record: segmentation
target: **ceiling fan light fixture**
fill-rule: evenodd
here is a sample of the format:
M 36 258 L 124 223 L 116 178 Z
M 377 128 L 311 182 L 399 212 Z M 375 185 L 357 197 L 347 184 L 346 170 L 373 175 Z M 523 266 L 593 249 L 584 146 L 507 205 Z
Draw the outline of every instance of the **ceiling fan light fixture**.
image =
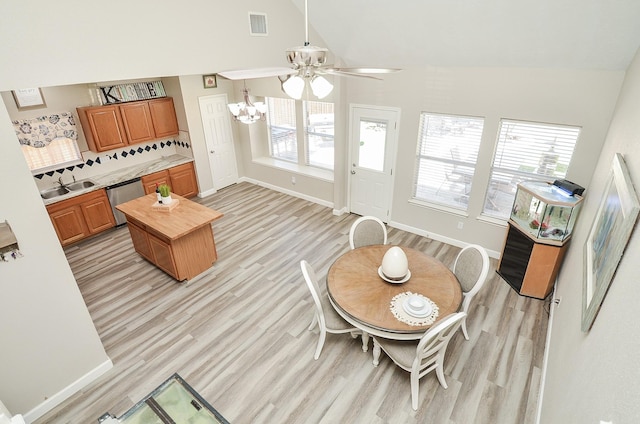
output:
M 305 82 L 304 78 L 299 75 L 292 75 L 282 82 L 282 88 L 285 93 L 292 98 L 300 101 L 305 86 Z
M 313 94 L 320 99 L 322 99 L 329 95 L 333 89 L 333 85 L 329 81 L 323 77 L 318 75 L 314 75 L 310 80 L 310 84 Z
M 266 105 L 262 102 L 258 102 L 254 104 L 250 101 L 247 88 L 246 87 L 243 91 L 244 102 L 235 103 L 231 103 L 227 105 L 235 120 L 245 124 L 249 124 L 266 119 Z

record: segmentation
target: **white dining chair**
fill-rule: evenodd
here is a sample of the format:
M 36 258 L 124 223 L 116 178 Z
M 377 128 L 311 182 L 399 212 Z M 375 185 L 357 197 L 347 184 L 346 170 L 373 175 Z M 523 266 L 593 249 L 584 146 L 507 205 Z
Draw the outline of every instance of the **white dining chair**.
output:
M 307 261 L 303 260 L 300 263 L 302 273 L 313 298 L 315 306 L 314 316 L 308 329 L 312 330 L 317 323 L 319 330 L 319 337 L 314 356 L 315 361 L 319 358 L 326 338 L 327 333 L 337 334 L 350 333 L 353 338 L 362 333 L 360 330 L 352 326 L 343 319 L 334 309 L 329 300 L 327 295 L 322 295 L 319 287 L 317 278 L 314 270 Z M 363 350 L 365 350 L 364 345 L 365 339 L 363 336 Z
M 484 285 L 487 279 L 490 266 L 490 260 L 487 251 L 481 246 L 473 244 L 467 246 L 460 251 L 452 267 L 452 271 L 456 276 L 461 286 L 463 294 L 463 298 L 461 306 L 459 310 L 468 314 L 471 301 Z M 469 337 L 466 325 L 466 317 L 461 326 L 465 339 L 469 341 Z
M 385 224 L 378 218 L 373 216 L 361 216 L 352 225 L 350 229 L 349 238 L 351 249 L 364 246 L 378 244 L 387 244 L 387 232 Z
M 404 370 L 410 372 L 410 379 L 412 406 L 414 410 L 418 410 L 419 379 L 434 370 L 441 385 L 446 389 L 447 385 L 444 374 L 444 361 L 446 349 L 449 342 L 460 326 L 466 316 L 465 312 L 457 312 L 446 317 L 429 329 L 422 337 L 416 345 L 415 341 L 402 341 L 385 339 L 373 336 L 374 346 L 374 356 L 381 348 L 394 363 Z

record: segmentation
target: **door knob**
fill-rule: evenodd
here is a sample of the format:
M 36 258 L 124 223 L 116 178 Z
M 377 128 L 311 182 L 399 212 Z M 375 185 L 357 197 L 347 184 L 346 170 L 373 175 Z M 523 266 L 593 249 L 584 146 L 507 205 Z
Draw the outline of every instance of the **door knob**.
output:
M 356 172 L 357 171 L 353 170 L 352 169 L 351 174 L 356 174 Z
M 214 150 L 210 150 L 210 154 L 211 152 L 212 154 L 216 152 Z

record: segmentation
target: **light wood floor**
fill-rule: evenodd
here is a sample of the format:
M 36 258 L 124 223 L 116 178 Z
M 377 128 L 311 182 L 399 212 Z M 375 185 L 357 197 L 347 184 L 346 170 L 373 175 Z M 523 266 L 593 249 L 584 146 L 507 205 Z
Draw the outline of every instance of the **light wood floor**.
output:
M 219 259 L 210 271 L 189 284 L 178 283 L 135 253 L 125 226 L 65 249 L 68 259 L 103 344 L 114 365 L 108 373 L 41 418 L 37 423 L 97 423 L 97 418 L 107 411 L 119 416 L 176 371 L 232 423 L 461 423 L 534 423 L 547 324 L 545 302 L 519 296 L 494 273 L 496 263 L 493 259 L 490 279 L 473 303 L 468 321 L 471 340 L 466 342 L 459 331 L 448 348 L 445 370 L 449 389 L 442 389 L 433 373 L 421 379 L 419 411 L 411 409 L 409 376 L 382 354 L 380 366 L 374 369 L 370 352 L 362 352 L 359 340 L 346 335 L 329 335 L 319 360 L 313 360 L 318 330 L 307 331 L 313 313 L 312 300 L 300 273 L 299 261 L 306 258 L 323 277 L 335 258 L 349 249 L 348 232 L 357 215 L 334 216 L 331 209 L 247 183 L 240 183 L 198 202 L 223 212 L 226 216 L 213 224 Z M 389 227 L 389 243 L 412 247 L 433 255 L 450 266 L 460 249 Z

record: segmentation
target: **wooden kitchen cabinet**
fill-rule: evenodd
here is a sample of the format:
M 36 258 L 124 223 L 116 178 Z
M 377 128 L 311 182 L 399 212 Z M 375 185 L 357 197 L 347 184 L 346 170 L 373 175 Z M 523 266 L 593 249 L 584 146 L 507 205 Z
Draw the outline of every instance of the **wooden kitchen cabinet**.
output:
M 143 101 L 141 102 L 134 102 L 123 104 L 119 106 L 120 111 L 129 143 L 130 144 L 140 143 L 152 140 L 156 138 L 148 102 Z
M 198 193 L 198 187 L 193 162 L 190 162 L 168 169 L 170 182 L 169 184 L 172 189 L 172 191 L 181 196 L 188 198 L 196 196 Z
M 169 178 L 169 174 L 167 170 L 164 170 L 149 174 L 141 177 L 141 182 L 142 182 L 145 194 L 155 193 L 156 185 L 169 184 L 170 182 Z
M 115 220 L 105 190 L 101 189 L 66 200 L 61 201 L 47 206 L 47 210 L 55 230 L 62 245 L 63 246 L 82 240 L 88 237 L 99 233 L 115 226 Z
M 83 107 L 77 108 L 78 115 L 90 150 L 100 152 L 123 147 L 127 145 L 145 142 L 178 134 L 179 130 L 174 105 L 172 97 L 131 102 L 114 105 Z
M 188 280 L 193 278 L 210 268 L 217 259 L 217 253 L 211 223 L 216 220 L 221 218 L 223 214 L 177 195 L 173 198 L 179 202 L 177 206 L 170 211 L 158 211 L 153 208 L 155 201 L 155 193 L 144 196 L 116 206 L 127 217 L 127 223 L 135 250 L 143 257 L 156 266 L 179 281 Z
M 155 193 L 156 185 L 167 184 L 171 187 L 171 192 L 184 197 L 188 198 L 196 196 L 198 192 L 198 187 L 193 162 L 183 164 L 161 171 L 150 174 L 142 177 L 141 180 L 146 194 Z
M 106 105 L 108 106 L 87 107 L 77 108 L 78 115 L 83 129 L 88 146 L 91 151 L 100 152 L 124 147 L 129 144 L 126 133 L 118 105 Z
M 156 138 L 160 138 L 178 134 L 179 130 L 173 99 L 168 97 L 157 99 L 149 100 L 148 103 L 150 113 Z

